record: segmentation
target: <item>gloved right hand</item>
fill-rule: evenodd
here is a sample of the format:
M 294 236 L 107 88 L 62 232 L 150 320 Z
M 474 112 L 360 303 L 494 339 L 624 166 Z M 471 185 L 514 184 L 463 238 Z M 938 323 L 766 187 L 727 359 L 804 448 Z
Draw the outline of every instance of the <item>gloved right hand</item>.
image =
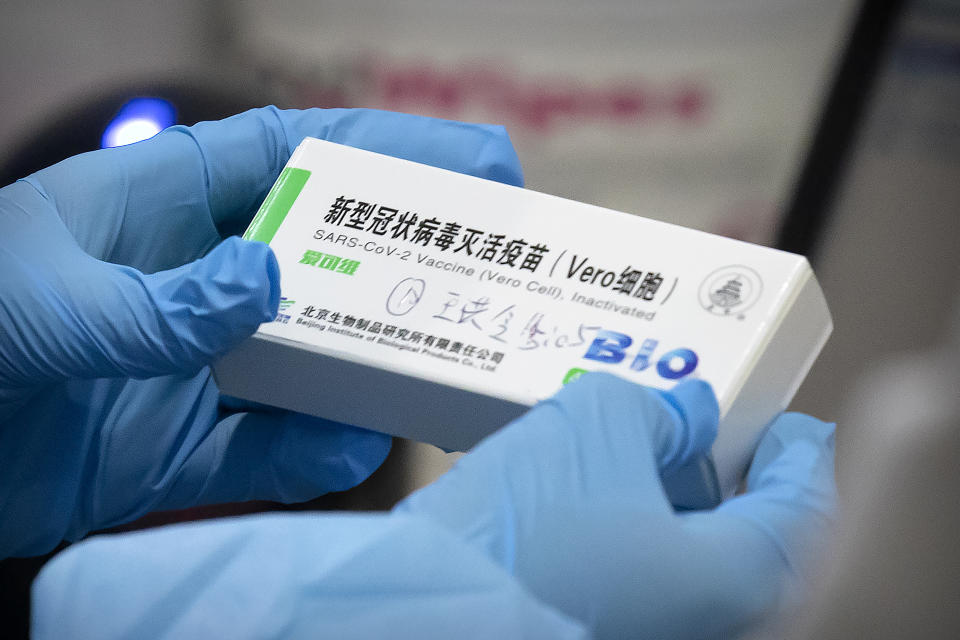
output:
M 664 492 L 661 478 L 710 450 L 718 428 L 718 406 L 710 386 L 701 381 L 683 381 L 667 394 L 606 374 L 586 374 L 477 446 L 447 474 L 402 502 L 394 512 L 435 523 L 490 557 L 543 602 L 578 621 L 599 638 L 731 638 L 803 595 L 814 557 L 826 543 L 835 507 L 833 426 L 801 414 L 784 414 L 774 421 L 760 443 L 747 478 L 747 491 L 711 510 L 675 513 Z
M 243 231 L 295 147 L 307 135 L 513 184 L 523 183 L 517 157 L 503 129 L 367 110 L 282 111 L 268 108 L 190 127 L 174 127 L 143 143 L 79 155 L 0 190 L 0 557 L 39 554 L 97 529 L 132 520 L 150 511 L 217 502 L 257 499 L 298 501 L 358 484 L 379 466 L 390 448 L 387 436 L 283 411 L 239 411 L 222 401 L 207 365 L 275 315 L 280 292 L 277 263 L 267 245 L 226 237 Z

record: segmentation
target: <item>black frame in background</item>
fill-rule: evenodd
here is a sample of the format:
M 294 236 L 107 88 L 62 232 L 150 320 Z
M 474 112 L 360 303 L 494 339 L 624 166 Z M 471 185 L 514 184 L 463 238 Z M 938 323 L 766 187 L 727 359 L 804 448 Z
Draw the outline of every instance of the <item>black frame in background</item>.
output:
M 865 110 L 873 95 L 877 79 L 888 56 L 904 5 L 903 0 L 864 0 L 858 12 L 823 106 L 810 147 L 799 173 L 774 244 L 779 249 L 808 256 L 812 260 L 833 207 L 839 186 L 845 178 Z

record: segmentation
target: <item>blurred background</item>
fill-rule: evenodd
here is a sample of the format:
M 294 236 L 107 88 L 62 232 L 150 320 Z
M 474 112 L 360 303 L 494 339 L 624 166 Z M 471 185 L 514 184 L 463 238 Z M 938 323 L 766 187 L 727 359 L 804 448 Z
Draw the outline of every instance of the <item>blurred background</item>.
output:
M 588 4 L 567 0 L 276 0 L 270 3 L 184 0 L 154 2 L 95 0 L 59 3 L 6 0 L 0 25 L 0 185 L 66 157 L 137 136 L 121 126 L 146 112 L 128 106 L 134 98 L 158 99 L 146 110 L 155 127 L 220 118 L 250 107 L 371 107 L 506 125 L 519 153 L 528 188 L 805 254 L 811 259 L 834 315 L 835 333 L 794 401 L 794 408 L 838 423 L 838 456 L 841 484 L 853 481 L 843 462 L 880 428 L 908 434 L 918 420 L 956 410 L 960 329 L 960 0 L 871 1 L 845 0 L 596 0 Z M 246 505 L 151 516 L 134 526 L 267 508 L 382 508 L 444 471 L 456 457 L 428 446 L 399 441 L 384 468 L 358 489 L 297 507 Z M 0 590 L 16 611 L 8 628 L 26 629 L 26 586 L 44 558 L 0 562 Z

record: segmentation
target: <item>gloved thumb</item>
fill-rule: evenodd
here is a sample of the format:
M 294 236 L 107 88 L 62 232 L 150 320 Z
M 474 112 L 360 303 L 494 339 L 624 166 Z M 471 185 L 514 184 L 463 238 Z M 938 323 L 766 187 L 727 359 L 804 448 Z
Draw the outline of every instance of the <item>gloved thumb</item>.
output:
M 179 373 L 193 373 L 253 333 L 260 323 L 273 319 L 279 302 L 279 268 L 271 250 L 263 243 L 245 241 L 235 237 L 227 239 L 201 259 L 171 270 L 148 274 L 129 267 L 104 263 L 79 255 L 74 269 L 57 268 L 56 273 L 40 279 L 41 285 L 30 290 L 29 313 L 16 315 L 18 326 L 6 336 L 14 343 L 0 346 L 21 356 L 4 358 L 7 371 L 0 370 L 0 387 L 23 388 L 67 378 L 135 377 L 140 378 Z
M 747 491 L 720 506 L 716 513 L 752 523 L 773 539 L 794 575 L 802 578 L 834 522 L 837 497 L 834 467 L 835 425 L 798 413 L 786 413 L 776 419 L 761 440 L 752 462 L 747 478 Z

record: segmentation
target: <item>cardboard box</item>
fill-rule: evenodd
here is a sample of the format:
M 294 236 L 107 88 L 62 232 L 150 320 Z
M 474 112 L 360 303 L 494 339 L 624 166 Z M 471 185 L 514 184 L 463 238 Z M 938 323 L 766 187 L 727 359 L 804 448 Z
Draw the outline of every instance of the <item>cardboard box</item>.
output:
M 224 393 L 463 451 L 584 371 L 605 370 L 645 385 L 668 389 L 685 376 L 709 380 L 720 401 L 722 420 L 713 453 L 721 486 L 728 495 L 739 481 L 765 425 L 788 404 L 833 328 L 824 297 L 806 260 L 800 256 L 315 139 L 306 139 L 297 149 L 244 236 L 269 243 L 280 261 L 283 296 L 277 318 L 215 364 L 216 380 Z

